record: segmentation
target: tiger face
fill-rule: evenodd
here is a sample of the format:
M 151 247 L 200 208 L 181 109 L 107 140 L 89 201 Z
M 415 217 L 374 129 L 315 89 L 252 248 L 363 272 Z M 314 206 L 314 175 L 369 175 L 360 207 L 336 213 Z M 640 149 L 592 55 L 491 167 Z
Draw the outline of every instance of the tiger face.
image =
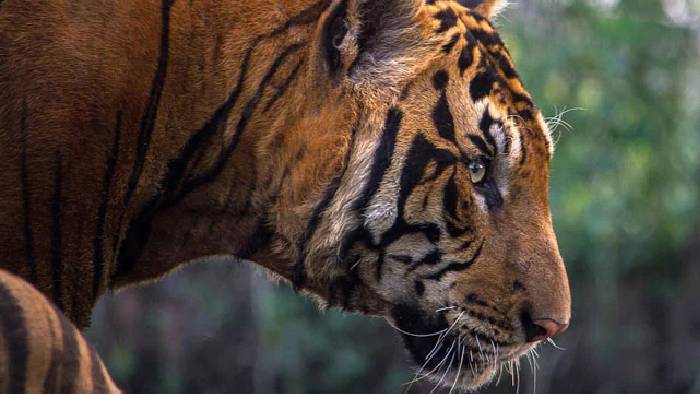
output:
M 537 342 L 566 330 L 570 317 L 570 295 L 565 268 L 559 253 L 548 205 L 548 167 L 554 150 L 545 123 L 521 83 L 506 49 L 489 20 L 501 2 L 494 1 L 425 1 L 336 1 L 318 28 L 316 74 L 330 76 L 319 84 L 342 93 L 318 104 L 318 114 L 347 107 L 346 120 L 330 128 L 351 131 L 341 171 L 329 182 L 311 211 L 307 229 L 299 241 L 292 282 L 299 288 L 327 287 L 316 291 L 329 304 L 370 314 L 382 315 L 403 334 L 406 346 L 421 372 L 447 384 L 472 389 L 490 381 L 501 365 L 529 352 Z

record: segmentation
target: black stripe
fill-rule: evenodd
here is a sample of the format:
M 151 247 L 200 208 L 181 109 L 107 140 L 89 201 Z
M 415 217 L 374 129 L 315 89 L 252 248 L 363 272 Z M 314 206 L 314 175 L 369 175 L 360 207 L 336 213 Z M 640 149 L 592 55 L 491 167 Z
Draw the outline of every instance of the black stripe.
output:
M 61 394 L 72 394 L 77 392 L 76 387 L 81 368 L 80 363 L 81 359 L 79 349 L 79 344 L 76 335 L 77 331 L 73 325 L 59 311 L 55 311 L 60 320 L 62 333 L 62 359 L 67 361 L 61 364 Z
M 272 107 L 286 92 L 291 84 L 296 78 L 304 62 L 303 60 L 300 60 L 288 77 L 284 80 L 282 84 L 277 90 L 273 96 L 269 99 L 263 111 L 265 113 L 269 111 Z
M 448 54 L 451 52 L 455 45 L 458 41 L 460 37 L 460 33 L 454 33 L 451 38 L 449 42 L 444 45 L 443 45 L 442 49 L 443 53 Z
M 275 75 L 277 71 L 284 63 L 287 57 L 292 54 L 303 48 L 307 43 L 301 42 L 289 46 L 276 58 L 266 74 L 261 81 L 256 92 L 248 101 L 240 117 L 233 137 L 222 156 L 217 162 L 212 169 L 194 179 L 184 186 L 177 198 L 178 200 L 191 192 L 195 189 L 216 179 L 224 169 L 226 164 L 237 147 L 263 95 L 265 90 Z
M 323 11 L 330 5 L 330 0 L 323 0 L 318 3 L 304 10 L 299 14 L 289 20 L 282 26 L 268 34 L 259 36 L 253 40 L 247 50 L 242 63 L 237 85 L 224 103 L 219 107 L 208 121 L 198 130 L 194 132 L 192 137 L 188 141 L 179 157 L 169 163 L 166 179 L 166 195 L 170 196 L 171 204 L 178 200 L 195 188 L 215 179 L 223 168 L 224 164 L 235 148 L 240 137 L 237 133 L 234 139 L 222 155 L 223 157 L 210 173 L 196 178 L 183 187 L 183 191 L 175 198 L 175 190 L 194 155 L 226 123 L 230 114 L 238 100 L 246 81 L 249 67 L 253 52 L 264 38 L 272 38 L 286 32 L 289 28 L 310 23 L 318 19 Z M 258 89 L 261 93 L 273 77 L 277 69 L 288 55 L 302 47 L 303 42 L 289 47 L 273 62 L 273 66 L 261 83 Z M 261 97 L 257 97 L 255 106 Z M 252 106 L 249 101 L 248 106 Z
M 493 153 L 489 148 L 484 140 L 484 139 L 479 136 L 473 135 L 469 135 L 468 137 L 475 147 L 479 149 L 484 156 L 489 157 L 493 157 Z
M 164 86 L 167 70 L 169 57 L 170 9 L 175 0 L 162 0 L 162 27 L 159 57 L 154 77 L 152 81 L 148 102 L 140 123 L 140 127 L 137 145 L 136 159 L 128 183 L 125 200 L 124 211 L 128 210 L 130 201 L 135 191 L 141 176 L 154 129 L 160 101 Z
M 496 154 L 500 153 L 499 152 L 498 146 L 491 132 L 491 126 L 496 123 L 495 119 L 491 116 L 489 110 L 488 112 L 488 108 L 484 113 L 481 120 L 480 124 L 480 128 L 484 134 L 486 140 L 493 149 L 492 150 Z
M 482 58 L 481 65 L 480 63 L 481 70 L 477 71 L 470 83 L 470 96 L 472 101 L 476 102 L 482 99 L 491 93 L 491 92 L 499 78 L 493 66 Z
M 341 250 L 341 256 L 357 242 L 361 242 L 366 246 L 378 253 L 375 272 L 377 280 L 381 279 L 385 248 L 406 234 L 423 233 L 428 241 L 432 243 L 438 243 L 441 236 L 439 227 L 433 223 L 415 224 L 408 224 L 404 218 L 406 201 L 411 193 L 424 180 L 425 169 L 430 161 L 437 161 L 436 177 L 446 169 L 457 161 L 457 157 L 448 150 L 438 149 L 421 134 L 417 134 L 414 138 L 404 163 L 400 179 L 399 199 L 397 203 L 399 211 L 396 219 L 391 228 L 382 234 L 379 243 L 375 244 L 367 229 L 361 228 L 345 236 Z M 436 264 L 440 258 L 439 253 L 435 253 L 415 264 L 417 266 L 423 264 Z
M 496 209 L 502 207 L 504 202 L 497 185 L 493 179 L 487 179 L 483 184 L 475 186 L 478 191 L 484 195 L 488 209 L 491 210 Z
M 109 199 L 112 180 L 115 175 L 115 168 L 118 157 L 120 140 L 121 136 L 122 113 L 121 111 L 116 114 L 116 124 L 114 134 L 114 139 L 111 152 L 108 157 L 106 169 L 103 180 L 103 186 L 101 196 L 101 202 L 97 214 L 96 232 L 94 243 L 94 249 L 93 296 L 93 300 L 97 299 L 103 281 L 104 265 L 104 245 L 106 218 Z
M 9 363 L 6 367 L 9 374 L 9 393 L 23 393 L 25 389 L 29 350 L 28 333 L 22 308 L 5 283 L 0 281 L 0 323 L 2 326 L 2 333 L 7 351 L 8 359 Z
M 399 210 L 399 217 L 403 218 L 405 211 L 405 205 L 408 198 L 413 191 L 421 182 L 436 179 L 442 174 L 444 170 L 457 162 L 458 158 L 448 150 L 437 148 L 422 134 L 418 133 L 414 138 L 404 163 L 400 179 L 400 186 L 398 206 Z M 435 174 L 428 179 L 423 180 L 427 166 L 432 162 L 436 162 Z
M 241 66 L 237 85 L 224 102 L 204 124 L 200 129 L 196 130 L 186 143 L 179 156 L 175 159 L 168 162 L 166 175 L 163 182 L 163 193 L 156 196 L 145 204 L 138 216 L 130 222 L 124 241 L 119 246 L 118 260 L 112 277 L 123 276 L 132 270 L 135 263 L 138 259 L 149 237 L 152 219 L 158 207 L 162 205 L 167 196 L 174 196 L 180 183 L 197 152 L 204 148 L 214 135 L 226 125 L 230 114 L 239 98 L 246 80 L 249 65 L 254 47 L 250 46 L 247 51 Z M 173 205 L 177 199 L 170 197 Z M 116 248 L 118 243 L 114 242 Z
M 470 240 L 465 240 L 456 251 L 457 252 L 463 252 L 470 248 L 473 242 L 473 239 L 468 239 Z
M 133 265 L 138 259 L 148 239 L 153 217 L 158 209 L 174 205 L 195 189 L 215 180 L 221 172 L 240 140 L 240 132 L 237 132 L 218 160 L 209 171 L 188 181 L 178 190 L 188 168 L 197 152 L 205 147 L 217 131 L 225 127 L 230 114 L 238 100 L 246 82 L 248 69 L 254 50 L 263 39 L 275 37 L 286 32 L 289 28 L 310 23 L 318 19 L 323 11 L 330 4 L 330 0 L 324 0 L 306 9 L 280 27 L 267 34 L 262 35 L 253 40 L 247 50 L 241 68 L 238 84 L 226 100 L 200 129 L 194 132 L 178 157 L 168 163 L 168 169 L 161 184 L 165 185 L 164 191 L 147 202 L 135 219 L 130 222 L 125 239 L 119 246 L 118 259 L 113 277 L 123 276 L 133 269 Z M 276 68 L 268 71 L 268 80 L 259 87 L 259 91 L 264 91 L 265 86 L 274 75 Z M 257 97 L 253 105 L 250 100 L 246 108 L 252 113 L 261 97 Z M 237 129 L 245 128 L 249 119 L 243 121 L 241 117 Z M 278 58 L 274 63 L 281 63 L 283 59 Z M 299 43 L 287 48 L 286 51 L 295 46 Z M 118 227 L 121 228 L 121 221 Z
M 202 150 L 218 131 L 223 131 L 231 112 L 238 100 L 245 84 L 250 63 L 255 46 L 250 46 L 247 51 L 242 63 L 236 88 L 230 93 L 226 100 L 214 113 L 200 129 L 196 130 L 188 140 L 178 157 L 168 163 L 168 171 L 165 179 L 165 196 L 175 196 L 179 184 L 184 176 L 196 153 Z
M 474 37 L 467 31 L 464 36 L 467 43 L 462 49 L 458 62 L 459 67 L 461 75 L 463 76 L 465 71 L 473 64 L 474 60 L 474 50 L 476 43 Z
M 454 142 L 455 141 L 454 120 L 449 105 L 446 90 L 443 90 L 439 99 L 432 113 L 433 121 L 437 129 L 440 136 L 446 140 Z
M 333 0 L 322 0 L 317 3 L 302 11 L 297 15 L 289 20 L 282 26 L 276 29 L 266 36 L 271 38 L 281 34 L 293 27 L 309 24 L 319 19 L 322 13 L 329 7 Z
M 32 283 L 37 284 L 37 269 L 34 252 L 34 241 L 31 220 L 31 211 L 32 211 L 29 188 L 29 177 L 27 161 L 27 146 L 28 142 L 27 119 L 27 108 L 26 101 L 23 101 L 22 108 L 20 129 L 21 143 L 21 166 L 20 170 L 22 197 L 23 203 L 23 231 L 25 243 L 25 250 L 27 262 L 30 269 L 30 279 Z
M 470 225 L 463 220 L 459 219 L 464 216 L 459 215 L 460 209 L 463 213 L 468 207 L 467 199 L 462 197 L 455 178 L 455 172 L 453 172 L 448 181 L 445 187 L 443 195 L 443 210 L 445 217 L 447 230 L 450 236 L 455 238 L 463 236 L 466 233 L 472 230 Z
M 429 253 L 421 259 L 412 263 L 412 264 L 408 269 L 409 272 L 415 271 L 419 267 L 425 265 L 435 266 L 441 262 L 442 256 L 441 252 L 436 249 Z
M 367 229 L 363 227 L 359 227 L 345 234 L 342 240 L 339 248 L 338 257 L 338 261 L 347 261 L 349 251 L 357 244 L 361 244 L 374 252 L 380 253 L 379 248 L 373 243 L 371 235 Z
M 249 259 L 261 250 L 265 246 L 269 245 L 274 236 L 274 231 L 268 223 L 267 217 L 264 217 L 259 220 L 254 232 L 238 251 L 235 255 L 241 259 Z
M 347 275 L 339 278 L 333 281 L 328 288 L 328 303 L 330 307 L 341 306 L 345 311 L 350 311 L 354 310 L 351 305 L 352 298 L 361 282 L 359 275 L 356 270 L 348 270 Z
M 52 266 L 52 284 L 53 300 L 65 312 L 65 305 L 63 304 L 62 289 L 61 287 L 62 283 L 63 267 L 62 258 L 62 184 L 63 177 L 62 170 L 62 158 L 59 152 L 55 158 L 54 169 L 54 185 L 53 198 L 51 206 L 52 223 L 51 228 L 52 237 L 51 242 Z
M 271 222 L 269 213 L 259 217 L 256 229 L 243 246 L 235 253 L 237 257 L 244 259 L 248 259 L 252 257 L 266 246 L 269 246 L 275 235 L 275 232 Z M 290 164 L 287 164 L 279 181 L 271 195 L 270 201 L 265 205 L 269 207 L 274 207 L 278 201 L 285 182 L 288 178 L 291 170 Z
M 297 243 L 297 250 L 298 256 L 293 273 L 293 286 L 298 292 L 303 286 L 306 278 L 305 265 L 307 244 L 313 236 L 320 221 L 321 216 L 328 207 L 334 198 L 338 190 L 345 175 L 354 148 L 357 131 L 357 125 L 351 130 L 351 137 L 349 145 L 344 157 L 341 171 L 333 178 L 325 192 L 323 197 L 314 209 L 305 231 Z
M 44 380 L 43 391 L 48 394 L 56 392 L 56 386 L 58 382 L 58 371 L 60 354 L 57 344 L 56 332 L 55 331 L 51 316 L 56 309 L 51 308 L 47 310 L 46 317 L 47 324 L 51 340 L 51 350 L 49 367 Z
M 465 7 L 472 9 L 482 4 L 483 2 L 483 0 L 459 0 L 458 3 Z
M 442 69 L 440 69 L 434 74 L 433 79 L 433 87 L 437 90 L 444 90 L 447 88 L 449 81 L 449 75 L 446 70 Z
M 458 272 L 463 271 L 472 267 L 478 258 L 479 258 L 485 241 L 482 240 L 482 242 L 473 255 L 468 261 L 459 263 L 453 263 L 433 274 L 423 277 L 423 279 L 430 280 L 435 280 L 439 281 L 449 272 Z
M 445 8 L 436 13 L 435 18 L 440 21 L 440 25 L 436 32 L 438 33 L 442 33 L 457 25 L 458 20 L 457 16 L 452 8 Z
M 470 31 L 480 43 L 487 47 L 496 46 L 503 46 L 503 45 L 498 34 L 493 31 L 493 27 L 489 22 L 490 31 L 485 30 L 480 28 L 475 29 L 471 29 Z M 495 51 L 488 51 L 492 56 L 494 56 L 490 53 Z
M 347 0 L 343 0 L 331 13 L 326 19 L 322 31 L 324 53 L 329 70 L 333 77 L 342 69 L 343 63 L 341 54 L 338 48 L 344 39 L 347 33 L 347 28 L 345 19 L 347 10 Z
M 365 185 L 359 199 L 354 202 L 353 207 L 356 210 L 361 208 L 364 210 L 378 189 L 385 173 L 390 167 L 395 147 L 397 135 L 401 125 L 403 114 L 399 109 L 394 107 L 388 111 L 380 142 L 373 156 L 375 159 L 371 169 L 369 179 Z

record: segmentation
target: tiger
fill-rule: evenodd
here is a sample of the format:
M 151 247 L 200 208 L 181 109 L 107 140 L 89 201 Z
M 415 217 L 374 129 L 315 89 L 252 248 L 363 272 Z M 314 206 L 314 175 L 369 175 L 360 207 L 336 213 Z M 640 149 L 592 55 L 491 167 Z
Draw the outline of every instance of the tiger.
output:
M 229 256 L 251 261 L 327 306 L 386 319 L 399 333 L 417 369 L 438 383 L 469 391 L 490 382 L 500 367 L 531 351 L 538 343 L 565 332 L 571 321 L 571 297 L 565 265 L 560 254 L 548 201 L 549 168 L 555 148 L 543 116 L 522 83 L 512 59 L 492 22 L 506 3 L 502 0 L 284 0 L 272 2 L 225 0 L 55 1 L 5 0 L 0 3 L 0 209 L 0 266 L 29 282 L 48 297 L 79 329 L 89 325 L 92 307 L 103 293 L 156 280 L 186 264 Z
M 62 393 L 120 393 L 100 358 L 73 324 L 41 293 L 25 281 L 4 270 L 0 271 L 0 393 L 43 393 L 47 394 Z

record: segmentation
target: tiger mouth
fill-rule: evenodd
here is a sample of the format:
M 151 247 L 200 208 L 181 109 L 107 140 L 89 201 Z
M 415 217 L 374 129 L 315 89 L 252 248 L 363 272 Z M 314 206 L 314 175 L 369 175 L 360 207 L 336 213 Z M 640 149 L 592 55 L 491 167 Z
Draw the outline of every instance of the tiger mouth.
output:
M 462 390 L 475 389 L 491 381 L 503 367 L 516 360 L 532 348 L 531 344 L 509 343 L 500 342 L 481 333 L 469 332 L 465 333 L 464 326 L 456 327 L 454 323 L 449 324 L 445 315 L 428 316 L 413 307 L 398 305 L 392 309 L 391 320 L 400 332 L 406 348 L 409 352 L 417 368 L 414 380 L 428 380 L 439 385 L 458 387 Z

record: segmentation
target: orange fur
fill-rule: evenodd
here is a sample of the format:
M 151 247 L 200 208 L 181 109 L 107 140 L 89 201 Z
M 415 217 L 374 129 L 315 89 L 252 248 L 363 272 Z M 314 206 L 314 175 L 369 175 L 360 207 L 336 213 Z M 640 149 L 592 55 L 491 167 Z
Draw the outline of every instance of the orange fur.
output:
M 475 346 L 479 335 L 507 346 L 502 363 L 532 349 L 529 321 L 550 321 L 564 327 L 570 320 L 570 296 L 564 265 L 559 255 L 548 206 L 548 168 L 553 149 L 545 123 L 519 79 L 507 50 L 489 22 L 502 1 L 483 1 L 471 9 L 461 6 L 475 1 L 363 0 L 290 0 L 277 2 L 146 0 L 139 2 L 96 0 L 73 3 L 6 0 L 0 6 L 0 152 L 6 170 L 0 173 L 0 211 L 6 219 L 0 234 L 0 265 L 28 280 L 55 301 L 79 327 L 87 325 L 93 304 L 104 291 L 159 278 L 185 263 L 222 254 L 251 259 L 332 305 L 384 317 L 417 330 L 445 322 L 458 326 L 454 332 L 466 345 Z M 479 376 L 461 377 L 463 387 L 478 387 L 494 373 L 491 366 L 478 364 Z M 486 183 L 474 180 L 471 166 L 486 163 Z M 453 310 L 435 312 L 448 304 Z

